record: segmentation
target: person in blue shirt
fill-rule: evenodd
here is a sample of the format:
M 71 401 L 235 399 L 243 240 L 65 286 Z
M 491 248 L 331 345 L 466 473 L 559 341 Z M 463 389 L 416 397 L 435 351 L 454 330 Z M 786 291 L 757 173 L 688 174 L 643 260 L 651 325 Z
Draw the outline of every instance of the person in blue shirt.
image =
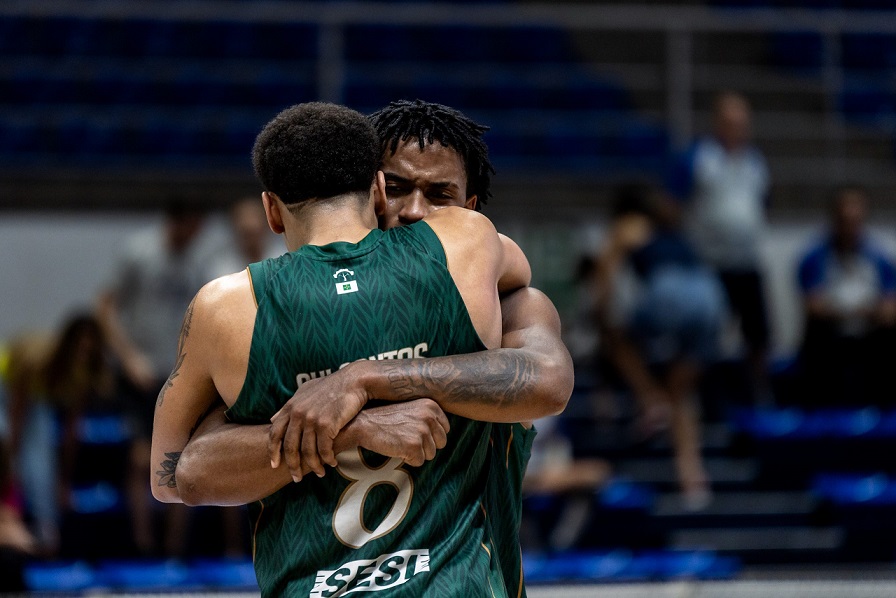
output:
M 648 434 L 669 426 L 678 479 L 685 507 L 696 510 L 706 506 L 710 498 L 710 482 L 702 460 L 697 389 L 704 367 L 717 358 L 719 334 L 726 313 L 724 293 L 714 273 L 705 266 L 678 227 L 668 201 L 654 190 L 636 185 L 623 187 L 618 191 L 607 243 L 598 258 L 598 310 L 609 358 L 632 391 L 641 411 L 640 423 Z
M 770 337 L 761 258 L 761 245 L 766 229 L 770 187 L 770 175 L 764 156 L 751 140 L 751 110 L 747 99 L 741 94 L 729 91 L 717 94 L 713 107 L 712 133 L 696 140 L 685 154 L 674 163 L 668 174 L 665 190 L 677 199 L 684 213 L 684 229 L 702 259 L 715 270 L 724 287 L 731 311 L 738 319 L 754 383 L 753 394 L 757 402 L 771 402 L 771 396 L 767 368 L 767 359 Z
M 890 256 L 872 240 L 866 230 L 869 194 L 860 186 L 846 186 L 835 191 L 831 202 L 829 231 L 806 252 L 799 264 L 798 277 L 805 314 L 805 330 L 799 362 L 803 380 L 803 401 L 810 406 L 879 403 L 892 403 L 894 399 L 894 383 L 887 364 L 894 348 L 894 331 L 896 327 L 896 269 Z

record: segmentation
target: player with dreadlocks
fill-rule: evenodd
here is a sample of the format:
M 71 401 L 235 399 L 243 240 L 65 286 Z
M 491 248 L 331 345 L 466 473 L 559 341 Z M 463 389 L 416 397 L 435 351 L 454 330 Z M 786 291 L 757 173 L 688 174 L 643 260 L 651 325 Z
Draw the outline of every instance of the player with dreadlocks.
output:
M 474 420 L 501 422 L 491 437 L 490 474 L 483 502 L 497 544 L 494 548 L 509 596 L 524 595 L 518 537 L 521 479 L 534 433 L 524 422 L 560 412 L 572 391 L 572 364 L 560 337 L 560 322 L 555 308 L 544 294 L 530 288 L 502 297 L 502 348 L 472 354 L 425 359 L 406 359 L 365 362 L 365 380 L 349 378 L 349 367 L 301 386 L 270 426 L 271 461 L 280 464 L 284 459 L 295 479 L 309 472 L 309 463 L 320 464 L 319 456 L 285 451 L 281 459 L 281 447 L 300 446 L 301 418 L 293 408 L 309 396 L 336 397 L 362 382 L 376 386 L 378 399 L 401 400 L 428 396 L 447 413 L 459 414 Z M 382 144 L 386 194 L 375 203 L 381 229 L 412 223 L 436 210 L 454 205 L 476 210 L 489 196 L 490 175 L 494 172 L 482 136 L 487 128 L 444 106 L 419 101 L 396 102 L 371 117 Z M 226 424 L 220 409 L 206 417 L 184 450 L 177 468 L 177 480 L 190 480 L 172 490 L 168 500 L 183 500 L 193 504 L 240 504 L 264 498 L 266 475 L 249 456 L 256 443 L 254 427 Z M 396 413 L 396 422 L 383 422 L 380 435 L 407 428 L 407 417 Z
M 434 159 L 452 166 L 458 157 L 465 170 L 466 186 L 463 190 L 469 204 L 464 206 L 479 211 L 490 196 L 490 175 L 495 172 L 489 160 L 487 147 L 482 138 L 489 127 L 476 123 L 458 111 L 443 105 L 418 100 L 393 102 L 387 107 L 373 114 L 370 118 L 380 137 L 384 163 L 409 157 L 413 163 L 415 158 L 412 152 L 404 153 L 416 145 L 422 154 L 434 153 Z M 408 201 L 394 202 L 412 213 L 425 207 Z M 445 148 L 451 157 L 442 152 L 439 148 Z M 445 202 L 439 201 L 431 202 L 438 206 Z M 439 156 L 447 159 L 438 160 Z
M 490 197 L 491 176 L 494 172 L 483 137 L 489 127 L 477 123 L 454 108 L 419 100 L 397 101 L 370 116 L 379 136 L 383 154 L 381 166 L 386 180 L 386 202 L 377 208 L 380 229 L 412 224 L 438 209 L 456 205 L 479 211 Z M 487 512 L 498 543 L 497 550 L 507 589 L 519 596 L 525 596 L 519 542 L 521 507 L 521 485 L 535 433 L 530 421 L 511 424 L 501 423 L 492 425 L 492 473 L 489 480 Z M 540 381 L 557 385 L 553 399 L 564 403 L 569 396 L 567 380 L 571 383 L 572 375 L 568 352 L 561 339 L 559 317 L 550 299 L 538 290 L 528 286 L 502 298 L 503 335 L 502 348 L 515 350 Z

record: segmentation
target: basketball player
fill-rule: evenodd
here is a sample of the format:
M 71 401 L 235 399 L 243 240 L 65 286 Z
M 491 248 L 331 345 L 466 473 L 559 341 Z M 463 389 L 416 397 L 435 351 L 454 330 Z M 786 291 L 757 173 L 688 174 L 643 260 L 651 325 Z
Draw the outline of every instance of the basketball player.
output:
M 458 406 L 437 397 L 460 387 L 474 391 L 464 400 L 482 409 L 472 416 L 489 421 L 519 422 L 554 414 L 562 410 L 572 391 L 572 365 L 567 351 L 560 338 L 560 322 L 555 308 L 543 293 L 528 287 L 502 297 L 503 333 L 501 350 L 430 360 L 425 376 L 417 369 L 425 365 L 416 361 L 372 361 L 370 375 L 380 375 L 379 397 L 406 396 L 414 383 L 420 396 L 434 397 L 446 411 L 456 412 Z M 381 139 L 387 191 L 386 201 L 377 206 L 381 228 L 414 223 L 433 211 L 450 205 L 477 209 L 488 199 L 491 167 L 482 135 L 486 129 L 454 110 L 434 103 L 420 102 L 395 102 L 372 117 Z M 178 467 L 179 488 L 164 489 L 194 504 L 241 504 L 262 498 L 280 486 L 268 487 L 264 470 L 256 480 L 247 479 L 248 462 L 233 463 L 236 452 L 248 456 L 256 445 L 251 437 L 255 432 L 248 426 L 223 425 L 223 415 L 216 413 L 208 416 L 189 444 Z M 519 547 L 520 487 L 535 432 L 527 422 L 492 426 L 491 453 L 495 475 L 489 477 L 487 510 L 495 531 L 507 588 L 515 595 L 524 595 Z M 409 411 L 421 407 L 422 413 L 378 413 L 368 409 L 358 417 L 385 416 L 370 427 L 381 430 L 376 438 L 384 439 L 400 431 L 413 448 L 420 441 L 415 426 L 422 426 L 432 413 L 415 402 L 403 404 Z M 298 442 L 287 433 L 284 454 L 296 478 L 307 472 L 298 456 Z M 331 394 L 345 372 L 323 379 L 316 388 L 302 386 L 300 394 L 319 388 L 322 394 Z M 528 373 L 528 385 L 507 384 L 518 372 Z M 275 434 L 272 438 L 273 461 L 278 464 L 280 447 Z M 239 442 L 241 451 L 225 450 Z M 500 403 L 505 412 L 498 414 L 495 405 Z
M 376 133 L 363 116 L 340 106 L 316 103 L 289 108 L 269 123 L 258 137 L 253 153 L 254 167 L 265 189 L 263 200 L 271 229 L 285 235 L 289 254 L 205 285 L 186 312 L 179 343 L 177 364 L 157 400 L 152 463 L 159 463 L 158 482 L 174 485 L 177 456 L 168 449 L 186 441 L 170 435 L 202 405 L 213 405 L 220 394 L 234 422 L 257 425 L 268 420 L 300 384 L 339 369 L 358 370 L 370 357 L 420 357 L 477 351 L 501 344 L 501 320 L 498 291 L 528 284 L 529 267 L 518 248 L 501 240 L 489 221 L 470 210 L 440 210 L 419 224 L 383 232 L 375 228 L 374 200 L 385 202 L 385 181 L 376 171 L 380 156 Z M 489 424 L 455 416 L 435 427 L 424 452 L 431 455 L 439 444 L 449 447 L 421 468 L 407 468 L 400 458 L 384 459 L 355 450 L 341 451 L 335 464 L 341 476 L 328 475 L 287 486 L 249 508 L 254 516 L 256 570 L 263 595 L 325 596 L 362 587 L 392 588 L 390 595 L 504 596 L 504 583 L 481 505 L 489 466 L 488 443 Z M 334 421 L 338 433 L 353 418 L 369 397 L 356 396 L 347 401 L 317 401 L 320 422 Z M 478 260 L 460 259 L 475 250 L 483 252 Z M 337 452 L 350 447 L 335 434 Z

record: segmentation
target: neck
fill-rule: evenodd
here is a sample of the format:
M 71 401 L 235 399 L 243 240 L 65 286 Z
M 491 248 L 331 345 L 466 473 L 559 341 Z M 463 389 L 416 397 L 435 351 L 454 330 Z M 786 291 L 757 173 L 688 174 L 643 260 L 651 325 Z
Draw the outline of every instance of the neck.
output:
M 289 251 L 294 251 L 305 245 L 325 245 L 336 242 L 357 243 L 365 237 L 377 226 L 377 222 L 372 202 L 362 204 L 352 197 L 343 199 L 311 200 L 294 212 L 286 209 L 284 213 L 285 240 Z

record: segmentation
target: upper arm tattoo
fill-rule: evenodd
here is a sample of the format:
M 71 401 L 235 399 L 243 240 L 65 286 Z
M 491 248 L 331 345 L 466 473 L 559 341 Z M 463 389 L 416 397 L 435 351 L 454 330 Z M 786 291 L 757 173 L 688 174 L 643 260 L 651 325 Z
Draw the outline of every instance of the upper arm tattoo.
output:
M 162 405 L 166 393 L 173 385 L 173 380 L 178 376 L 185 357 L 185 344 L 186 340 L 189 335 L 195 301 L 195 297 L 189 305 L 185 314 L 178 340 L 178 346 L 177 351 L 178 355 L 176 363 L 171 373 L 160 391 L 157 399 L 156 408 Z
M 536 367 L 530 356 L 515 350 L 494 350 L 470 355 L 458 355 L 429 359 L 382 362 L 396 400 L 406 400 L 423 397 L 440 398 L 457 402 L 480 402 L 485 399 L 496 407 L 505 406 L 524 399 L 531 393 L 536 383 Z

